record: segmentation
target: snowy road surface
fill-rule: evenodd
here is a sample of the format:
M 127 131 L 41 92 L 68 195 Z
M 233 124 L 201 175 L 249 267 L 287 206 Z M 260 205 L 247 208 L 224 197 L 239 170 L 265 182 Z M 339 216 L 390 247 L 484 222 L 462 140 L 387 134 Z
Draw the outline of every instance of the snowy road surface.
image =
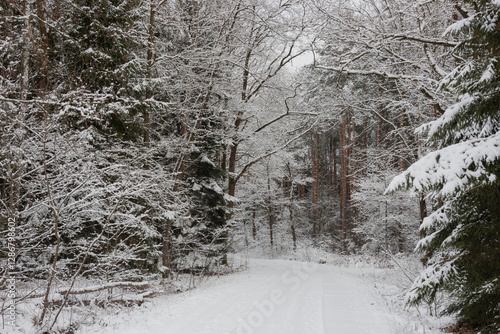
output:
M 225 277 L 213 284 L 178 295 L 160 297 L 146 303 L 141 307 L 103 319 L 101 323 L 83 329 L 84 332 L 95 333 L 144 334 L 148 333 L 161 334 L 295 334 L 385 334 L 394 333 L 385 309 L 371 284 L 366 283 L 359 274 L 359 270 L 343 268 L 334 266 L 278 260 L 253 260 L 248 271 Z

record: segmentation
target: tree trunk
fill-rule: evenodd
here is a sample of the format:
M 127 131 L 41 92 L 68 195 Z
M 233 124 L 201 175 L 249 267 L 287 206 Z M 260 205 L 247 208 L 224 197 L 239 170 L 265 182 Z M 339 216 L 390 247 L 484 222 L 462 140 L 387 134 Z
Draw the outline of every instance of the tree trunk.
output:
M 60 0 L 54 0 L 54 5 L 52 15 L 52 19 L 53 21 L 57 21 L 59 19 L 60 15 Z
M 236 169 L 236 160 L 238 145 L 237 139 L 235 136 L 233 139 L 233 143 L 230 147 L 230 153 L 228 170 L 229 174 L 228 183 L 228 195 L 235 197 L 235 190 L 237 181 L 234 176 Z M 249 68 L 250 61 L 253 51 L 252 47 L 248 47 L 246 51 L 243 72 L 242 85 L 241 96 L 241 100 L 244 104 L 248 99 L 247 89 L 248 91 L 248 82 L 250 73 Z M 241 117 L 241 113 L 238 113 L 234 126 L 236 132 L 238 131 L 242 121 Z M 251 40 L 254 32 L 253 27 L 250 32 L 249 40 Z M 228 207 L 230 208 L 234 207 L 234 203 L 232 201 L 228 203 Z
M 311 178 L 312 176 L 311 190 L 312 222 L 313 226 L 312 233 L 313 238 L 315 238 L 317 233 L 317 181 L 318 177 L 317 172 L 317 156 L 316 147 L 314 143 L 314 137 L 311 131 L 310 135 L 310 139 L 311 161 Z
M 323 172 L 321 166 L 321 158 L 320 141 L 320 137 L 319 133 L 316 133 L 316 140 L 315 144 L 316 156 L 316 209 L 316 218 L 317 230 L 316 232 L 318 236 L 322 233 L 321 208 L 320 202 L 321 194 L 321 177 Z
M 363 141 L 362 146 L 363 154 L 362 158 L 363 164 L 362 168 L 363 170 L 362 175 L 365 176 L 367 175 L 367 169 L 368 163 L 367 158 L 368 160 L 367 143 L 368 121 L 368 117 L 364 117 L 363 132 Z
M 273 250 L 274 241 L 273 238 L 273 228 L 275 219 L 272 200 L 271 193 L 271 188 L 270 183 L 271 181 L 269 173 L 269 165 L 268 167 L 268 185 L 267 183 L 268 191 L 268 205 L 267 209 L 269 218 L 269 226 L 270 246 L 271 250 Z
M 28 19 L 27 18 L 26 23 L 25 31 L 23 35 L 23 43 L 21 57 L 22 78 L 21 81 L 21 96 L 20 96 L 22 100 L 26 100 L 28 95 L 29 85 L 29 55 L 30 33 L 29 34 L 30 28 Z M 31 17 L 31 7 L 29 1 L 26 0 L 23 2 L 24 6 L 23 10 L 26 17 Z
M 351 128 L 351 132 L 349 138 L 349 151 L 348 155 L 349 167 L 348 172 L 349 170 L 350 176 L 348 173 L 348 193 L 347 198 L 349 219 L 348 220 L 348 232 L 350 240 L 355 241 L 355 237 L 353 232 L 356 213 L 356 208 L 354 204 L 352 199 L 352 195 L 356 190 L 355 180 L 357 173 L 359 167 L 355 157 L 356 149 L 356 131 L 354 117 L 351 115 L 349 115 L 349 124 Z
M 49 43 L 45 21 L 45 13 L 43 0 L 36 0 L 37 12 L 39 27 L 40 35 L 42 42 L 42 49 L 40 62 L 41 66 L 40 65 L 42 75 L 40 81 L 39 86 L 40 92 L 43 96 L 47 90 L 48 85 L 49 63 L 48 55 L 49 53 Z
M 290 181 L 289 192 L 289 201 L 290 199 L 289 206 L 289 216 L 291 227 L 293 246 L 294 252 L 296 249 L 296 243 L 297 239 L 296 236 L 296 232 L 294 224 L 294 204 L 293 193 L 294 195 L 293 183 L 294 182 Z
M 349 152 L 348 145 L 348 140 L 346 137 L 346 132 L 350 132 L 348 131 L 347 114 L 347 110 L 344 110 L 342 116 L 341 124 L 340 125 L 341 167 L 340 202 L 341 207 L 340 210 L 340 215 L 342 231 L 342 247 L 344 251 L 347 251 L 348 227 L 347 228 L 348 220 L 348 152 Z
M 400 172 L 402 172 L 405 170 L 404 155 L 404 143 L 402 139 L 401 138 L 400 159 Z M 401 136 L 403 136 L 404 120 L 404 111 L 405 110 L 401 109 L 400 120 L 400 130 Z
M 335 200 L 337 198 L 338 190 L 337 168 L 337 144 L 335 138 L 333 141 L 333 180 L 334 196 Z
M 148 33 L 148 40 L 146 72 L 147 85 L 146 92 L 146 101 L 149 101 L 152 97 L 151 78 L 152 80 L 152 70 L 154 62 L 154 35 L 155 15 L 156 7 L 155 0 L 150 0 L 150 11 Z M 144 112 L 144 125 L 145 129 L 144 138 L 144 146 L 149 148 L 150 144 L 150 115 L 147 106 Z
M 228 170 L 229 174 L 228 181 L 228 194 L 231 196 L 235 196 L 235 192 L 236 182 L 237 182 L 234 175 L 236 167 L 236 158 L 238 145 L 235 141 L 230 147 L 230 153 Z M 235 205 L 232 201 L 227 205 L 231 208 Z M 236 122 L 238 124 L 242 121 L 238 118 Z
M 256 239 L 256 234 L 257 234 L 255 221 L 256 215 L 256 203 L 254 203 L 254 206 L 252 210 L 252 235 L 254 242 Z
M 376 145 L 377 159 L 377 168 L 376 172 L 380 179 L 380 172 L 382 169 L 381 154 L 382 152 L 381 148 L 382 132 L 382 120 L 379 116 L 377 123 Z
M 296 249 L 296 244 L 297 240 L 295 227 L 293 223 L 292 222 L 291 229 L 292 235 L 293 247 L 294 252 Z
M 270 249 L 273 250 L 274 243 L 273 236 L 273 229 L 275 217 L 274 216 L 274 211 L 271 203 L 270 202 L 268 207 L 269 221 L 269 227 L 270 245 Z
M 172 221 L 169 219 L 167 222 L 165 231 L 163 236 L 162 257 L 163 266 L 167 268 L 163 273 L 163 278 L 165 278 L 170 277 L 171 271 L 171 257 L 170 250 L 171 252 L 170 241 L 171 233 Z

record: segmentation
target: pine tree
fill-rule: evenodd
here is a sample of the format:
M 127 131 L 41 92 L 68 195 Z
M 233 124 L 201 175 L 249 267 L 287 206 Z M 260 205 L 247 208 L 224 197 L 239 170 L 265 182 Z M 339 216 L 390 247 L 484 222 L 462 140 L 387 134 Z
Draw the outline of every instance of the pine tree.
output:
M 141 30 L 137 27 L 140 18 L 141 4 L 134 0 L 101 0 L 97 1 L 77 0 L 59 21 L 60 29 L 64 34 L 61 41 L 55 44 L 55 55 L 52 62 L 63 64 L 56 73 L 63 76 L 52 79 L 55 85 L 59 85 L 65 107 L 61 113 L 74 127 L 83 128 L 92 125 L 108 133 L 118 134 L 125 139 L 136 139 L 142 129 L 135 117 L 144 105 L 140 100 L 144 100 L 144 77 L 145 65 L 140 53 L 145 42 L 140 36 Z
M 480 333 L 497 332 L 500 327 L 500 126 L 500 2 L 488 0 L 476 1 L 460 1 L 475 12 L 470 15 L 460 8 L 464 18 L 450 26 L 444 34 L 459 37 L 460 42 L 453 52 L 465 61 L 455 68 L 441 83 L 441 88 L 451 90 L 459 96 L 458 102 L 448 108 L 440 118 L 419 129 L 429 131 L 429 137 L 436 150 L 421 159 L 393 181 L 387 190 L 392 191 L 398 188 L 407 187 L 420 194 L 426 193 L 428 199 L 437 203 L 438 208 L 424 220 L 420 228 L 424 235 L 417 246 L 418 250 L 434 254 L 427 268 L 415 282 L 408 299 L 410 305 L 414 305 L 424 301 L 433 301 L 440 290 L 449 293 L 451 302 L 442 313 L 456 315 L 476 328 L 482 328 Z
M 228 228 L 226 218 L 227 206 L 225 194 L 221 186 L 226 179 L 226 173 L 216 165 L 216 151 L 224 145 L 222 133 L 217 133 L 217 129 L 223 130 L 224 126 L 222 115 L 216 110 L 208 110 L 203 113 L 199 128 L 196 134 L 195 148 L 189 158 L 191 165 L 185 172 L 186 180 L 190 188 L 188 194 L 191 200 L 190 218 L 190 228 L 182 230 L 183 238 L 190 244 L 188 248 L 192 250 L 196 249 L 191 256 L 197 257 L 195 265 L 204 270 L 209 270 L 211 265 L 221 263 L 226 264 L 226 259 Z

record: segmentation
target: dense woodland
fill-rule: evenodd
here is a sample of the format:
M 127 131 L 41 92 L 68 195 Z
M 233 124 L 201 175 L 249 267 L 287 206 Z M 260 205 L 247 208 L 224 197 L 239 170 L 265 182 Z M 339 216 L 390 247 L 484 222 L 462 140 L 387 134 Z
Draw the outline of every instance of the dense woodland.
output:
M 450 297 L 445 313 L 454 314 L 472 327 L 496 333 L 500 324 L 500 0 L 359 0 L 207 0 L 0 0 L 0 258 L 1 266 L 0 289 L 5 291 L 9 277 L 15 274 L 18 285 L 31 283 L 35 290 L 17 295 L 18 305 L 31 298 L 40 298 L 34 323 L 41 331 L 54 332 L 60 313 L 71 300 L 73 287 L 89 280 L 108 288 L 116 284 L 135 284 L 156 279 L 172 279 L 177 272 L 215 273 L 226 266 L 227 254 L 252 249 L 275 256 L 308 245 L 341 254 L 367 254 L 375 256 L 412 253 L 416 246 L 427 269 L 416 280 L 408 298 L 409 305 L 428 302 L 444 291 Z M 15 268 L 7 266 L 9 252 L 15 252 Z M 61 301 L 54 302 L 53 293 L 64 288 Z M 310 59 L 307 65 L 299 67 L 299 59 Z

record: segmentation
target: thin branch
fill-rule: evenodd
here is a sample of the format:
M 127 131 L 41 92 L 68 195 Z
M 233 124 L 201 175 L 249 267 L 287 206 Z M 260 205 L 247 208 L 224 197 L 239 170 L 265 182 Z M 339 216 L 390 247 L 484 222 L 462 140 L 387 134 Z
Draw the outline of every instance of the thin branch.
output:
M 457 11 L 461 14 L 464 19 L 468 18 L 469 17 L 468 13 L 464 10 L 462 8 L 459 4 L 455 4 L 454 8 L 458 10 Z
M 398 80 L 408 80 L 421 82 L 422 81 L 429 81 L 435 84 L 438 84 L 438 81 L 428 77 L 422 76 L 417 76 L 398 74 L 387 72 L 372 70 L 363 70 L 347 69 L 343 67 L 329 67 L 318 65 L 315 52 L 312 46 L 313 60 L 313 66 L 318 69 L 347 74 L 348 75 L 362 75 L 366 76 L 373 75 L 382 77 L 387 79 Z
M 278 121 L 286 116 L 290 115 L 290 109 L 288 103 L 288 99 L 292 99 L 296 97 L 297 95 L 297 88 L 300 87 L 300 84 L 296 86 L 294 90 L 294 95 L 290 97 L 286 97 L 285 100 L 286 113 L 285 113 L 269 122 L 260 127 L 256 130 L 255 129 L 254 133 L 258 133 L 259 132 L 268 126 Z
M 319 118 L 318 117 L 315 121 L 308 129 L 294 137 L 281 146 L 255 159 L 246 165 L 245 166 L 242 170 L 236 177 L 234 180 L 235 183 L 246 173 L 251 166 L 260 161 L 284 149 L 290 145 L 290 144 L 299 139 L 306 134 L 311 131 L 318 122 Z
M 52 324 L 49 329 L 50 331 L 56 323 L 58 318 L 68 299 L 71 291 L 73 288 L 75 283 L 78 276 L 81 272 L 85 264 L 90 252 L 94 246 L 102 237 L 107 229 L 106 229 L 116 211 L 121 203 L 123 198 L 119 198 L 116 204 L 110 213 L 102 228 L 101 232 L 92 242 L 89 246 L 82 261 L 81 262 L 79 267 L 75 274 L 73 275 L 70 286 L 69 286 L 59 309 L 53 320 Z
M 404 40 L 408 40 L 417 42 L 422 43 L 435 45 L 449 47 L 455 47 L 460 43 L 449 41 L 431 39 L 419 36 L 410 36 L 402 34 L 386 34 L 382 36 L 387 39 Z

